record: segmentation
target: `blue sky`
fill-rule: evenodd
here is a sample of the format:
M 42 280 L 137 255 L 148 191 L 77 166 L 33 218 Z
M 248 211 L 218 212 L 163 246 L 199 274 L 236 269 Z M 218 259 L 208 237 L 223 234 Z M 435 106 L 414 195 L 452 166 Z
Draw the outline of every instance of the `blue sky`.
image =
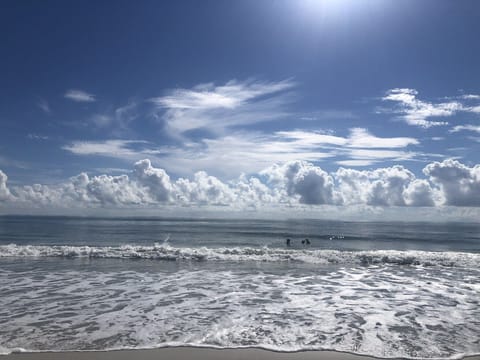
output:
M 4 192 L 25 202 L 24 187 L 36 184 L 58 188 L 82 172 L 93 178 L 127 176 L 132 182 L 138 160 L 149 159 L 151 171 L 164 170 L 176 190 L 180 178 L 196 183 L 196 173 L 204 173 L 228 187 L 240 178 L 254 176 L 272 191 L 278 184 L 271 179 L 272 169 L 301 161 L 301 171 L 323 172 L 332 177 L 334 191 L 340 191 L 339 168 L 356 171 L 356 175 L 369 173 L 370 184 L 383 177 L 373 172 L 399 165 L 409 172 L 408 183 L 402 184 L 403 201 L 372 202 L 372 193 L 358 203 L 374 205 L 410 205 L 416 202 L 405 197 L 415 180 L 426 182 L 432 192 L 441 192 L 422 204 L 477 206 L 480 202 L 478 170 L 480 135 L 480 48 L 478 44 L 480 4 L 476 1 L 301 0 L 297 1 L 160 1 L 77 2 L 47 1 L 3 1 L 0 14 L 1 62 L 0 113 L 0 169 L 5 176 Z M 348 194 L 337 200 L 318 198 L 319 190 L 328 180 L 309 188 L 306 198 L 299 189 L 291 190 L 282 179 L 285 194 L 304 204 L 347 204 Z M 454 181 L 470 184 L 461 195 L 451 193 L 452 179 L 425 169 L 433 166 L 468 174 Z M 471 203 L 459 200 L 459 196 L 476 199 Z M 148 186 L 137 179 L 136 185 Z

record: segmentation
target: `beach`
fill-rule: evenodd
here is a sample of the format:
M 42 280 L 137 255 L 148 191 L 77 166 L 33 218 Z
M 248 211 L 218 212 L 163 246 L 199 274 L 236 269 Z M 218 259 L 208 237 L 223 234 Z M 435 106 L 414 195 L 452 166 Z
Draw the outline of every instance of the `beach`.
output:
M 173 348 L 167 348 L 143 350 L 101 351 L 91 352 L 62 352 L 54 353 L 50 352 L 40 353 L 14 353 L 0 358 L 7 360 L 59 360 L 63 359 L 80 360 L 128 360 L 134 358 L 137 360 L 157 360 L 161 359 L 184 360 L 220 360 L 224 359 L 235 360 L 280 360 L 284 359 L 301 360 L 368 360 L 378 359 L 373 357 L 333 351 L 315 351 L 289 352 L 276 352 L 259 349 L 221 349 L 186 347 L 175 347 Z M 473 356 L 464 358 L 470 360 L 480 360 L 480 356 Z

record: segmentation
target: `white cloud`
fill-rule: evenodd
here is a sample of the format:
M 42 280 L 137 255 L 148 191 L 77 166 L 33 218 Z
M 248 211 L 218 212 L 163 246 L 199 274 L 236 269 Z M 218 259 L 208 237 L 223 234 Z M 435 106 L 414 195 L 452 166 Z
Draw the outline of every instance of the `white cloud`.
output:
M 289 197 L 296 199 L 303 204 L 338 204 L 339 198 L 334 189 L 334 182 L 332 177 L 319 167 L 307 162 L 301 161 L 293 161 L 280 165 L 273 165 L 260 173 L 268 178 L 268 182 L 272 184 L 278 191 L 283 192 Z
M 78 102 L 96 102 L 95 95 L 93 95 L 81 90 L 69 89 L 64 95 L 64 97 L 73 101 Z
M 2 171 L 0 169 L 0 201 L 5 201 L 11 198 L 11 194 L 7 186 L 7 182 L 8 178 L 6 174 Z
M 173 180 L 164 169 L 154 167 L 148 159 L 137 161 L 132 172 L 115 176 L 106 175 L 92 176 L 82 173 L 58 185 L 45 185 L 39 184 L 8 187 L 6 175 L 0 170 L 0 204 L 4 210 L 12 206 L 22 206 L 30 208 L 63 208 L 134 207 L 197 206 L 220 206 L 231 209 L 260 208 L 266 206 L 286 207 L 294 209 L 303 205 L 319 205 L 338 206 L 345 209 L 358 206 L 389 207 L 437 207 L 442 205 L 480 207 L 480 165 L 469 167 L 454 160 L 430 163 L 423 170 L 428 179 L 420 179 L 402 165 L 366 171 L 345 168 L 329 173 L 307 161 L 290 161 L 270 166 L 251 177 L 242 176 L 229 182 L 225 182 L 202 171 L 196 172 L 193 178 L 180 178 Z
M 462 125 L 454 126 L 449 132 L 453 133 L 463 131 L 471 131 L 480 133 L 480 125 L 474 125 L 469 124 L 465 125 Z
M 286 104 L 290 102 L 290 95 L 287 91 L 292 89 L 295 85 L 293 81 L 289 80 L 277 82 L 261 82 L 252 80 L 244 81 L 231 80 L 224 85 L 218 86 L 211 84 L 202 84 L 190 89 L 174 89 L 164 96 L 151 99 L 161 113 L 161 118 L 165 121 L 166 128 L 170 135 L 178 137 L 185 136 L 188 131 L 199 129 L 204 129 L 216 134 L 221 133 L 227 128 L 235 126 L 245 125 L 274 120 L 285 117 L 289 113 L 284 110 Z
M 389 168 L 381 168 L 371 171 L 362 171 L 342 168 L 333 174 L 338 183 L 338 190 L 343 198 L 343 203 L 347 205 L 354 205 L 365 204 L 375 206 L 432 206 L 441 204 L 441 199 L 437 193 L 426 180 L 420 179 L 416 179 L 413 173 L 402 166 L 397 165 Z
M 435 162 L 427 165 L 423 170 L 425 175 L 429 176 L 432 183 L 439 186 L 445 198 L 445 205 L 462 206 L 480 206 L 480 165 L 469 167 L 455 160 L 449 159 L 442 162 Z
M 418 145 L 419 143 L 418 139 L 407 137 L 403 137 L 383 138 L 377 137 L 369 133 L 367 129 L 361 128 L 353 128 L 349 137 L 348 140 L 347 146 L 351 147 L 362 148 L 403 148 L 409 145 Z
M 351 148 L 403 148 L 412 145 L 418 145 L 419 141 L 415 138 L 405 137 L 381 138 L 373 135 L 363 128 L 352 128 L 348 137 L 341 137 L 317 132 L 297 130 L 293 131 L 279 131 L 275 134 L 291 142 L 302 146 L 306 148 L 319 147 L 329 145 Z
M 416 152 L 397 150 L 401 148 L 419 144 L 417 139 L 408 137 L 381 138 L 369 133 L 366 129 L 352 128 L 348 137 L 342 137 L 316 131 L 280 131 L 270 134 L 255 132 L 232 132 L 228 135 L 196 141 L 187 141 L 180 145 L 156 147 L 145 141 L 109 140 L 98 142 L 76 141 L 62 148 L 77 155 L 97 155 L 118 158 L 130 161 L 149 157 L 175 173 L 185 175 L 198 171 L 204 171 L 219 176 L 237 176 L 241 173 L 252 173 L 257 172 L 273 163 L 300 160 L 316 162 L 329 158 L 338 158 L 337 163 L 350 166 L 367 166 L 381 161 L 402 160 L 411 160 L 422 155 Z
M 337 164 L 342 166 L 361 167 L 367 166 L 371 165 L 375 163 L 375 161 L 366 159 L 357 160 L 353 159 L 351 160 L 341 160 L 334 162 Z
M 187 179 L 181 178 L 175 183 L 178 193 L 178 199 L 185 203 L 191 203 L 203 205 L 211 204 L 216 205 L 235 205 L 236 197 L 232 188 L 215 177 L 209 175 L 203 171 L 195 173 L 193 181 Z
M 426 207 L 435 206 L 435 202 L 440 203 L 441 201 L 441 196 L 438 192 L 433 189 L 427 180 L 421 179 L 415 179 L 409 183 L 403 191 L 403 195 L 406 205 L 413 206 L 421 206 Z
M 135 163 L 134 177 L 140 185 L 144 187 L 149 193 L 151 198 L 161 202 L 170 201 L 172 198 L 173 187 L 171 183 L 169 175 L 167 174 L 165 170 L 152 167 L 150 160 L 145 159 Z
M 347 151 L 351 159 L 357 160 L 370 161 L 370 164 L 380 161 L 386 161 L 384 160 L 393 161 L 399 161 L 410 160 L 419 154 L 413 152 L 399 151 L 395 150 L 373 149 L 351 149 Z
M 377 137 L 364 128 L 351 128 L 348 136 L 340 136 L 327 131 L 300 129 L 265 133 L 248 127 L 261 122 L 286 120 L 288 115 L 298 118 L 287 110 L 294 96 L 295 83 L 290 80 L 275 82 L 263 82 L 255 80 L 240 81 L 232 80 L 223 85 L 202 84 L 189 89 L 172 89 L 165 96 L 149 99 L 156 107 L 156 115 L 162 119 L 172 144 L 168 146 L 156 146 L 151 143 L 131 142 L 127 140 L 75 141 L 62 148 L 78 155 L 98 155 L 118 158 L 130 161 L 148 157 L 176 174 L 187 175 L 197 171 L 205 171 L 216 176 L 238 176 L 240 172 L 253 173 L 274 163 L 299 160 L 317 162 L 329 158 L 340 164 L 351 166 L 368 166 L 379 162 L 412 160 L 427 155 L 405 149 L 420 144 L 414 137 Z M 136 104 L 132 103 L 113 112 L 94 115 L 90 120 L 98 128 L 119 129 L 137 115 Z M 390 95 L 407 102 L 414 102 L 415 94 L 413 90 L 405 91 Z M 326 115 L 339 116 L 338 111 Z
M 467 108 L 469 112 L 476 113 L 476 114 L 480 114 L 480 105 L 476 106 L 475 106 Z
M 395 101 L 399 106 L 394 111 L 400 114 L 400 116 L 407 124 L 427 128 L 434 126 L 448 125 L 448 122 L 444 121 L 433 121 L 428 119 L 434 117 L 448 117 L 453 115 L 459 111 L 464 110 L 463 106 L 460 102 L 456 101 L 437 103 L 432 103 L 420 100 L 417 97 L 418 93 L 415 89 L 401 88 L 396 88 L 388 91 L 382 99 L 385 101 Z
M 279 131 L 275 133 L 278 137 L 280 139 L 285 142 L 288 142 L 298 148 L 306 149 L 316 147 L 323 147 L 328 145 L 341 146 L 345 146 L 348 144 L 349 140 L 346 138 L 341 137 L 314 131 L 309 131 L 296 130 L 292 131 Z
M 461 98 L 471 100 L 480 100 L 480 95 L 474 94 L 464 94 L 466 95 L 462 95 Z
M 146 141 L 126 140 L 107 140 L 103 141 L 75 141 L 61 148 L 77 155 L 95 155 L 116 158 L 134 160 L 142 156 L 142 152 L 134 149 L 132 146 L 146 143 Z
M 250 81 L 239 82 L 235 80 L 231 80 L 224 85 L 216 86 L 212 83 L 196 85 L 192 90 L 184 89 L 177 89 L 170 91 L 169 95 L 151 99 L 152 102 L 162 107 L 170 109 L 197 109 L 202 110 L 209 109 L 222 108 L 233 109 L 238 107 L 246 102 L 255 98 L 290 89 L 294 84 L 288 80 L 274 83 Z
M 410 160 L 422 154 L 414 152 L 409 152 L 389 149 L 402 148 L 419 144 L 418 139 L 407 137 L 381 138 L 371 134 L 367 129 L 359 128 L 352 128 L 348 137 L 341 137 L 323 133 L 302 131 L 298 130 L 294 131 L 282 131 L 275 134 L 282 139 L 277 143 L 277 147 L 290 154 L 298 154 L 293 158 L 312 161 L 317 161 L 322 158 L 331 157 L 348 157 L 348 159 L 336 160 L 337 164 L 349 166 L 368 166 L 380 161 L 400 160 Z M 324 154 L 321 158 L 315 158 L 315 156 L 307 156 L 310 151 L 317 151 L 321 148 Z M 299 151 L 307 155 L 305 157 L 299 156 Z

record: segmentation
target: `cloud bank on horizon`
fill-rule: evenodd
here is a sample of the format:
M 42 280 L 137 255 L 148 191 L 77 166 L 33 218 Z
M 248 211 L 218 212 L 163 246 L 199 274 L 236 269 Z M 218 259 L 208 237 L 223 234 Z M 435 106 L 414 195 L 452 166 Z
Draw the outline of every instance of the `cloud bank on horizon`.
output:
M 453 159 L 428 164 L 423 170 L 425 178 L 417 178 L 411 171 L 400 165 L 372 170 L 360 170 L 341 168 L 330 174 L 311 163 L 303 161 L 292 161 L 273 165 L 252 176 L 243 176 L 225 182 L 202 171 L 195 173 L 192 179 L 184 178 L 172 179 L 164 169 L 154 167 L 148 159 L 137 161 L 130 173 L 115 176 L 107 175 L 92 176 L 82 173 L 62 183 L 55 185 L 40 184 L 8 187 L 6 174 L 0 170 L 0 209 L 9 206 L 43 208 L 85 208 L 100 207 L 163 206 L 172 205 L 183 206 L 198 205 L 220 206 L 239 209 L 286 206 L 293 209 L 299 205 L 324 205 L 345 206 L 358 205 L 388 207 L 436 207 L 443 206 L 480 207 L 480 165 L 469 167 Z

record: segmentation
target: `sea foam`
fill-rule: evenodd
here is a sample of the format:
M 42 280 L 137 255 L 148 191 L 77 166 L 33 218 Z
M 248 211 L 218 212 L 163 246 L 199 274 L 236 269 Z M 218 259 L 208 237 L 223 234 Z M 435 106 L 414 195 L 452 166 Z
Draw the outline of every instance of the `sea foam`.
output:
M 321 249 L 289 249 L 262 247 L 220 247 L 216 248 L 204 247 L 174 247 L 167 244 L 156 244 L 152 246 L 125 245 L 119 246 L 53 246 L 8 244 L 10 245 L 0 245 L 0 257 L 51 257 L 76 258 L 144 259 L 179 261 L 253 261 L 276 262 L 298 262 L 314 264 L 360 264 L 364 265 L 379 264 L 413 265 L 432 266 L 465 267 L 476 268 L 480 267 L 480 254 L 476 253 L 452 252 L 439 252 L 412 250 L 407 251 L 391 250 L 348 251 Z
M 174 272 L 170 266 L 156 266 L 140 272 L 142 262 L 132 262 L 127 270 L 107 268 L 95 270 L 96 266 L 76 266 L 68 261 L 58 261 L 54 270 L 31 266 L 30 261 L 19 261 L 15 271 L 0 268 L 0 281 L 2 288 L 0 299 L 0 345 L 5 353 L 21 347 L 30 351 L 99 350 L 159 347 L 177 345 L 206 346 L 224 348 L 260 347 L 277 351 L 330 350 L 346 351 L 391 358 L 452 358 L 464 354 L 479 354 L 480 309 L 479 304 L 480 285 L 478 281 L 480 270 L 457 268 L 453 271 L 439 267 L 357 266 L 321 267 L 314 269 L 295 265 L 267 267 L 266 271 L 246 263 L 236 266 L 226 262 L 216 262 L 214 271 L 204 262 L 192 266 L 181 262 Z

